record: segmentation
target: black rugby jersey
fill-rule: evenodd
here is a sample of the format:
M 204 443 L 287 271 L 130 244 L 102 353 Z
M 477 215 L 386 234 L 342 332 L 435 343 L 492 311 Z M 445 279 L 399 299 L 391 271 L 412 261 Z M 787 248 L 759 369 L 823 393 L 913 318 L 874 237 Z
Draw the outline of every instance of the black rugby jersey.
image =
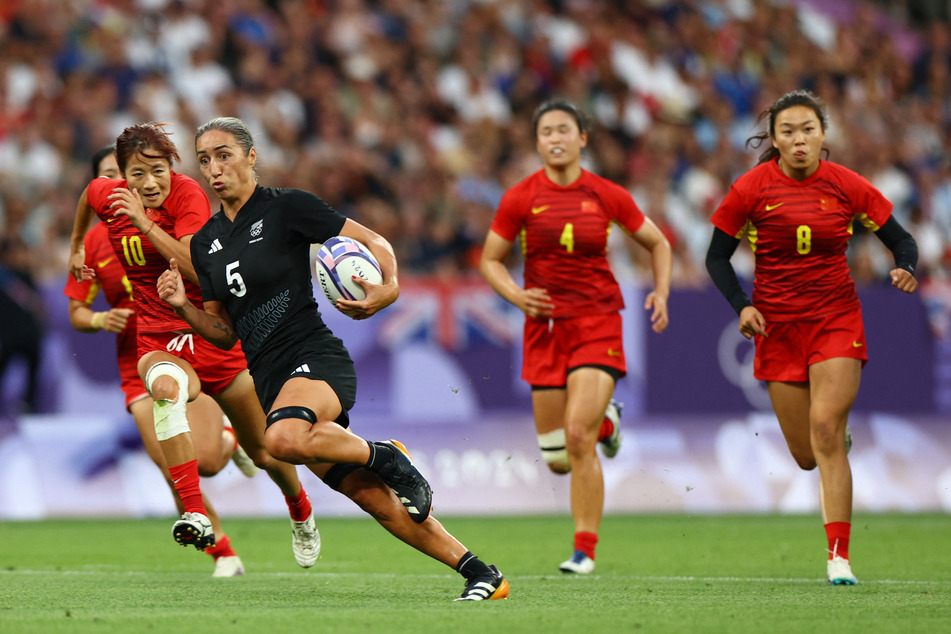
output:
M 310 252 L 311 243 L 322 243 L 342 230 L 346 218 L 317 196 L 302 190 L 286 188 L 265 188 L 259 186 L 232 223 L 222 210 L 217 213 L 191 238 L 191 257 L 200 282 L 203 301 L 221 301 L 231 318 L 253 374 L 256 366 L 321 330 L 328 332 L 321 318 L 313 292 Z

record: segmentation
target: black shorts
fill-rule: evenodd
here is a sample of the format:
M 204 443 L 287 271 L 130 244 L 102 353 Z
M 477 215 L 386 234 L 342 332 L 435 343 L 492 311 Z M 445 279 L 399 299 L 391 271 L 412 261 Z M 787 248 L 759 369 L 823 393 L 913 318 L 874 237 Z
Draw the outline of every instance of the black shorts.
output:
M 264 412 L 268 413 L 282 388 L 289 379 L 300 377 L 325 381 L 333 389 L 341 403 L 342 411 L 336 422 L 345 428 L 349 426 L 348 411 L 354 406 L 356 395 L 356 373 L 351 357 L 340 339 L 326 331 L 319 336 L 312 336 L 306 340 L 270 355 L 270 363 L 260 363 L 251 371 L 257 393 Z

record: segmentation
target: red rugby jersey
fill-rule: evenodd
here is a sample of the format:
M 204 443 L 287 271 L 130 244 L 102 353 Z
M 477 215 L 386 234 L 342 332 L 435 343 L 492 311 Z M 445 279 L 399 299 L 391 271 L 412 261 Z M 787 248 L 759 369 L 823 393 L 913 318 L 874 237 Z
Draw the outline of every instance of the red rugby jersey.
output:
M 623 299 L 606 257 L 608 236 L 613 222 L 632 234 L 640 228 L 645 218 L 628 191 L 613 182 L 584 170 L 580 178 L 565 188 L 552 182 L 542 169 L 506 191 L 490 228 L 502 237 L 511 241 L 519 238 L 525 261 L 524 288 L 540 287 L 547 290 L 555 306 L 553 317 L 564 318 L 596 313 L 614 312 L 624 307 Z
M 112 248 L 131 285 L 136 306 L 138 331 L 150 333 L 192 329 L 186 322 L 177 316 L 168 304 L 159 298 L 156 289 L 157 278 L 168 268 L 168 263 L 151 242 L 124 215 L 114 216 L 107 197 L 115 187 L 127 187 L 127 181 L 99 177 L 92 181 L 87 188 L 87 201 L 106 228 Z M 172 173 L 170 194 L 158 210 L 146 209 L 149 218 L 175 239 L 194 234 L 210 218 L 210 203 L 204 192 L 196 181 L 184 175 Z M 202 306 L 200 290 L 197 285 L 184 280 L 187 296 L 197 306 Z
M 736 181 L 711 219 L 716 227 L 736 238 L 746 236 L 755 255 L 754 304 L 769 321 L 791 321 L 814 318 L 860 307 L 845 256 L 855 218 L 876 232 L 891 216 L 892 204 L 862 176 L 842 166 L 822 160 L 817 171 L 807 179 L 798 181 L 785 175 L 774 160 L 756 166 Z
M 91 305 L 101 289 L 109 305 L 114 308 L 128 308 L 135 309 L 131 285 L 110 244 L 105 223 L 99 222 L 92 227 L 85 238 L 85 264 L 96 271 L 96 278 L 79 282 L 69 274 L 64 290 L 65 296 Z M 117 348 L 120 358 L 130 353 L 133 364 L 137 356 L 135 317 L 133 313 L 122 332 L 117 334 Z
M 69 276 L 64 290 L 66 297 L 91 304 L 101 289 L 104 293 L 108 304 L 115 308 L 134 308 L 131 286 L 126 277 L 125 270 L 119 262 L 110 244 L 105 224 L 100 222 L 95 224 L 88 232 L 85 239 L 85 264 L 95 270 L 96 278 L 80 282 Z

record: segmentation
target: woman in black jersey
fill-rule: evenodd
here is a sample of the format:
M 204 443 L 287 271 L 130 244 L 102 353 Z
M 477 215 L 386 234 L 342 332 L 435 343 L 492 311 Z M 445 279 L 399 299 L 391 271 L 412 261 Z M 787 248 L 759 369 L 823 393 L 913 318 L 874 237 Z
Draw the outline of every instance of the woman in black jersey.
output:
M 429 485 L 412 463 L 405 448 L 398 441 L 368 442 L 349 431 L 348 411 L 355 402 L 356 374 L 345 345 L 322 322 L 313 294 L 310 247 L 340 234 L 365 244 L 380 264 L 384 282 L 378 286 L 360 281 L 367 298 L 359 301 L 338 300 L 338 306 L 353 319 L 366 319 L 395 301 L 399 293 L 396 259 L 389 243 L 380 235 L 335 211 L 316 195 L 299 189 L 259 187 L 254 170 L 257 157 L 249 129 L 236 118 L 216 118 L 198 128 L 195 144 L 201 172 L 222 203 L 220 211 L 192 237 L 191 257 L 202 287 L 203 311 L 187 301 L 175 261 L 158 282 L 158 293 L 204 338 L 222 348 L 231 348 L 240 339 L 263 409 L 268 412 L 265 444 L 272 455 L 292 463 L 309 465 L 328 485 L 352 498 L 398 538 L 459 571 L 468 581 L 461 599 L 474 600 L 508 597 L 508 584 L 499 571 L 475 558 L 430 515 L 432 493 Z

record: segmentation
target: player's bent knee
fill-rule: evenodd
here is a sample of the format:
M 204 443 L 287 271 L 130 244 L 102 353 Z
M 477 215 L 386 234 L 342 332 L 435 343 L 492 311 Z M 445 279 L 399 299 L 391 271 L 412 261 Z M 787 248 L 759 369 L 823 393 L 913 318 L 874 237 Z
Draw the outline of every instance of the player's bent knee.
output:
M 799 451 L 790 449 L 792 456 L 796 462 L 800 469 L 808 471 L 816 468 L 817 462 L 811 450 L 803 450 Z
M 300 406 L 288 406 L 274 410 L 267 416 L 265 434 L 265 446 L 269 454 L 275 458 L 293 464 L 301 464 L 304 460 L 299 454 L 298 440 L 294 426 L 289 426 L 274 425 L 279 421 L 289 419 L 302 420 L 312 425 L 317 422 L 317 417 L 311 409 Z
M 197 466 L 198 470 L 199 477 L 212 477 L 222 470 L 209 467 L 200 461 L 199 461 Z
M 833 424 L 813 424 L 812 429 L 811 446 L 814 451 L 825 455 L 845 450 L 845 435 L 842 429 Z
M 571 465 L 566 446 L 566 436 L 564 428 L 542 434 L 538 434 L 538 441 L 542 456 L 551 471 L 560 474 L 565 474 L 571 472 Z
M 275 458 L 267 451 L 266 447 L 262 446 L 260 449 L 253 453 L 247 452 L 253 463 L 261 470 L 268 470 L 276 464 Z
M 799 468 L 806 471 L 810 471 L 816 468 L 817 464 L 816 460 L 812 457 L 798 457 L 794 456 L 795 459 Z
M 178 396 L 173 400 L 153 397 L 154 403 L 153 407 L 155 431 L 159 441 L 167 440 L 176 436 L 190 431 L 187 420 L 186 409 L 189 379 L 187 373 L 175 363 L 163 361 L 152 366 L 146 374 L 145 383 L 151 394 L 153 393 L 153 386 L 159 377 L 168 376 L 178 385 Z
M 293 458 L 295 451 L 294 440 L 291 435 L 282 432 L 279 430 L 268 430 L 265 436 L 265 448 L 269 455 L 278 460 L 294 464 L 298 464 Z

